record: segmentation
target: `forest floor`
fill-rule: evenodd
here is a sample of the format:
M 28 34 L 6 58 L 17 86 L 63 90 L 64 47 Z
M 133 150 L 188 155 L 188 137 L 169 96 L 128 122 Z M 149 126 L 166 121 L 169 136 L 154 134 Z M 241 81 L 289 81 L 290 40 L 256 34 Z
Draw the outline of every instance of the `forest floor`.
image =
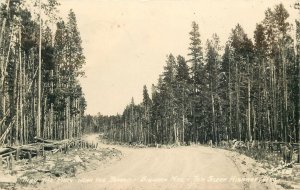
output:
M 134 148 L 127 146 L 100 143 L 99 149 L 83 150 L 74 150 L 66 155 L 56 155 L 47 159 L 46 163 L 42 164 L 41 160 L 36 159 L 32 161 L 31 166 L 19 164 L 24 168 L 13 175 L 5 175 L 7 181 L 18 182 L 13 188 L 18 189 L 33 189 L 58 190 L 100 190 L 104 189 L 113 190 L 157 190 L 155 189 L 172 190 L 192 190 L 196 189 L 203 190 L 215 189 L 230 190 L 256 190 L 292 188 L 297 189 L 297 185 L 285 185 L 273 175 L 268 175 L 268 168 L 264 168 L 263 164 L 258 162 L 251 158 L 237 152 L 197 145 L 173 147 L 165 146 L 158 148 Z M 84 139 L 90 142 L 97 142 L 99 135 L 94 134 L 85 136 Z M 0 181 L 3 179 L 0 173 Z
M 0 168 L 0 190 L 3 189 L 7 190 L 14 189 L 27 189 L 25 190 L 39 189 L 43 183 L 44 184 L 55 182 L 59 182 L 63 183 L 70 182 L 75 176 L 85 172 L 97 169 L 100 165 L 106 165 L 116 160 L 121 159 L 122 155 L 120 151 L 113 148 L 105 147 L 101 146 L 96 149 L 91 148 L 79 149 L 72 149 L 66 153 L 62 152 L 57 152 L 54 154 L 50 152 L 46 152 L 46 160 L 42 157 L 33 157 L 30 163 L 28 159 L 24 159 L 13 162 L 13 170 L 7 170 L 7 167 L 2 170 Z

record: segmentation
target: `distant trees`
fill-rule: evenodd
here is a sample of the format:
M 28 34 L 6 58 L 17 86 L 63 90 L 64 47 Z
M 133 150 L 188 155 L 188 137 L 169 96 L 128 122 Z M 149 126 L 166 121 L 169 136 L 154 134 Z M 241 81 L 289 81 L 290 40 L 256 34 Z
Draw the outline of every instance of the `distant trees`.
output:
M 257 24 L 253 41 L 248 37 L 241 25 L 237 24 L 233 29 L 223 51 L 218 36 L 214 33 L 211 39 L 207 40 L 205 48 L 203 48 L 200 38 L 199 27 L 196 22 L 192 22 L 192 29 L 190 33 L 190 39 L 188 59 L 180 55 L 175 58 L 172 54 L 168 55 L 163 73 L 159 77 L 158 84 L 152 86 L 151 100 L 144 86 L 144 99 L 142 103 L 137 105 L 132 101 L 126 108 L 122 116 L 100 116 L 90 117 L 100 121 L 93 124 L 96 131 L 101 131 L 114 141 L 130 142 L 134 141 L 147 144 L 156 143 L 205 143 L 210 140 L 215 143 L 225 140 L 236 139 L 244 141 L 270 141 L 299 142 L 299 58 L 300 36 L 299 21 L 296 21 L 296 37 L 292 36 L 291 24 L 286 21 L 289 15 L 284 6 L 280 4 L 265 12 L 265 17 L 262 22 Z
M 83 116 L 85 108 L 85 102 L 81 87 L 78 82 L 78 78 L 83 74 L 82 66 L 86 62 L 82 52 L 80 35 L 77 26 L 74 12 L 70 11 L 67 24 L 65 26 L 64 21 L 55 19 L 57 18 L 56 8 L 59 4 L 54 0 L 45 1 L 41 3 L 41 12 L 37 6 L 33 10 L 26 8 L 26 2 L 22 1 L 11 1 L 7 0 L 0 4 L 0 70 L 0 144 L 23 144 L 31 142 L 35 136 L 53 139 L 60 139 L 80 136 L 81 132 L 81 117 Z M 41 84 L 39 85 L 39 61 L 41 61 Z M 57 28 L 54 28 L 52 23 L 57 23 Z M 39 97 L 39 87 L 41 85 Z M 43 19 L 39 18 L 43 15 Z

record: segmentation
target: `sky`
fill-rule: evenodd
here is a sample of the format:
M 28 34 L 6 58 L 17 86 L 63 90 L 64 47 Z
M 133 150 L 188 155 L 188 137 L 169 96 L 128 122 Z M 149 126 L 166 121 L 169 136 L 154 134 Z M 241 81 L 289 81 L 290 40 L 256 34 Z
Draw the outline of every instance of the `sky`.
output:
M 86 1 L 80 0 L 60 0 L 61 5 L 60 10 L 63 17 L 67 15 L 69 9 L 73 9 L 76 15 L 86 59 L 85 71 L 86 77 L 80 79 L 87 102 L 86 114 L 98 114 L 109 115 L 122 114 L 124 109 L 133 96 L 136 104 L 142 101 L 142 88 L 146 84 L 151 94 L 151 85 L 157 83 L 158 77 L 163 71 L 167 54 L 171 53 L 176 56 L 180 54 L 186 57 L 188 53 L 189 37 L 192 21 L 196 21 L 199 25 L 199 30 L 204 48 L 206 40 L 214 33 L 218 34 L 222 44 L 226 42 L 232 29 L 238 22 L 252 39 L 255 27 L 264 17 L 264 12 L 268 7 L 273 8 L 281 0 L 90 0 Z M 283 3 L 290 14 L 290 21 L 293 22 L 297 16 L 297 11 L 292 7 L 296 0 L 282 0 Z

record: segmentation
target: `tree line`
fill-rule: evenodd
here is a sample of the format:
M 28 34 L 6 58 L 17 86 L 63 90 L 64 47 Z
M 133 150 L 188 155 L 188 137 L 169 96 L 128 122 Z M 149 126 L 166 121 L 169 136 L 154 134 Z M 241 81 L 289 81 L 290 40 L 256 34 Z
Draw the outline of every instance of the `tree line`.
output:
M 193 22 L 191 31 L 189 35 L 190 42 L 189 47 L 189 53 L 186 58 L 180 55 L 176 56 L 172 54 L 167 55 L 163 73 L 159 76 L 158 83 L 151 87 L 151 98 L 145 85 L 143 91 L 143 102 L 137 105 L 133 99 L 125 109 L 122 115 L 110 116 L 104 116 L 100 114 L 93 116 L 89 115 L 84 118 L 84 124 L 86 132 L 102 132 L 111 140 L 123 142 L 137 142 L 146 144 L 159 143 L 163 144 L 172 143 L 186 144 L 191 143 L 205 143 L 211 140 L 215 143 L 236 139 L 242 141 L 266 141 L 299 142 L 299 100 L 300 28 L 298 19 L 293 23 L 288 23 L 289 14 L 282 4 L 278 4 L 273 9 L 269 8 L 265 12 L 265 18 L 256 25 L 253 40 L 246 34 L 242 26 L 238 23 L 231 31 L 230 36 L 224 48 L 220 44 L 218 34 L 213 34 L 211 39 L 207 40 L 205 44 L 202 44 L 198 23 Z
M 0 144 L 6 144 L 10 145 L 25 144 L 33 141 L 35 136 L 50 139 L 62 139 L 76 137 L 80 136 L 82 132 L 81 121 L 86 105 L 83 92 L 78 80 L 84 73 L 82 67 L 85 63 L 80 34 L 77 26 L 76 15 L 71 9 L 66 21 L 59 17 L 58 9 L 59 3 L 55 0 L 33 1 L 11 0 L 5 0 L 0 3 Z

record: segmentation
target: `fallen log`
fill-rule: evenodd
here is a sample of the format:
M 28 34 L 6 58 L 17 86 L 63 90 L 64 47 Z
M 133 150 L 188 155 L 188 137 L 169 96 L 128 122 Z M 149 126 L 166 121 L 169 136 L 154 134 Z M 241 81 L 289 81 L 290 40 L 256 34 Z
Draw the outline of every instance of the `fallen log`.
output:
M 44 150 L 46 151 L 50 151 L 54 149 L 56 149 L 60 146 L 58 145 L 48 144 L 44 146 Z
M 38 137 L 34 137 L 34 138 L 36 142 L 47 143 L 55 143 L 55 141 L 53 140 L 49 140 Z
M 38 172 L 49 173 L 52 171 L 45 169 L 37 169 Z
M 4 158 L 5 157 L 12 155 L 10 154 L 15 154 L 16 152 L 16 150 L 12 150 L 14 151 L 11 151 L 1 155 L 0 156 Z
M 54 154 L 60 151 L 58 150 L 60 149 L 54 149 L 50 152 L 52 152 L 52 154 Z
M 7 148 L 0 148 L 0 155 L 4 154 L 5 153 L 9 152 L 13 149 L 11 148 L 5 147 Z
M 38 151 L 39 153 L 40 147 L 26 146 L 22 146 L 20 149 L 21 151 L 35 153 L 35 155 Z
M 68 144 L 72 142 L 72 140 L 66 139 L 65 140 L 57 141 L 52 144 L 57 145 L 59 145 Z
M 87 147 L 87 143 L 83 141 L 80 139 L 65 139 L 60 141 L 54 140 L 49 140 L 36 137 L 34 138 L 37 142 L 29 144 L 11 147 L 0 148 L 0 156 L 5 157 L 10 156 L 8 155 L 13 154 L 17 156 L 16 160 L 18 160 L 20 156 L 22 158 L 28 157 L 28 153 L 30 153 L 30 156 L 36 155 L 37 156 L 44 151 L 54 151 L 51 153 L 55 153 L 59 150 L 63 151 L 67 153 L 71 148 L 76 147 L 76 144 L 84 143 Z
M 35 137 L 36 142 L 37 142 L 36 144 L 40 143 L 38 144 L 42 143 L 42 147 L 43 146 L 46 148 L 53 148 L 53 149 L 58 147 L 58 145 L 63 145 L 68 144 L 68 145 L 73 143 L 77 141 L 77 139 L 65 139 L 60 141 L 54 140 L 49 140 L 37 137 Z

